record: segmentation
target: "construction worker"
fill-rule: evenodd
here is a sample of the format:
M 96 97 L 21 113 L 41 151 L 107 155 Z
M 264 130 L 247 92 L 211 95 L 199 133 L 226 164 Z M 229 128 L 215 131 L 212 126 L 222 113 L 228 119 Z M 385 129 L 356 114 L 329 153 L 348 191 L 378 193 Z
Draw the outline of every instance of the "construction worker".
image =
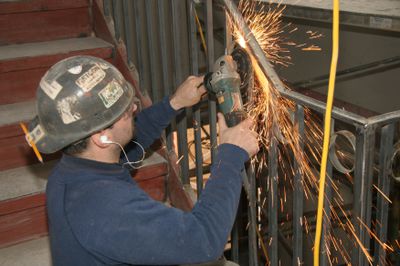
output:
M 58 62 L 42 77 L 37 93 L 37 106 L 38 116 L 30 123 L 30 136 L 41 153 L 51 153 L 62 150 L 63 155 L 49 177 L 46 192 L 50 240 L 53 264 L 57 265 L 169 265 L 203 263 L 216 260 L 221 256 L 235 217 L 241 189 L 241 172 L 247 159 L 258 151 L 257 135 L 250 130 L 252 122 L 247 120 L 232 128 L 227 128 L 223 116 L 219 116 L 220 143 L 210 177 L 203 192 L 191 212 L 185 212 L 153 200 L 139 188 L 131 176 L 129 170 L 136 167 L 143 157 L 144 149 L 160 136 L 162 131 L 182 108 L 196 104 L 205 92 L 201 77 L 188 77 L 170 98 L 166 97 L 160 102 L 136 114 L 137 108 L 133 89 L 114 66 L 101 59 L 88 56 L 75 56 Z

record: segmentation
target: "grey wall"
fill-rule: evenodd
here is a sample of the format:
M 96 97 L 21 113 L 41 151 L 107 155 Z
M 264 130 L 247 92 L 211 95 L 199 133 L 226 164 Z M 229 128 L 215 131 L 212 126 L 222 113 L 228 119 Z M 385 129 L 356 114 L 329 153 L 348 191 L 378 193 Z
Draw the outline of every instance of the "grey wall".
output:
M 290 47 L 293 65 L 286 68 L 279 67 L 277 70 L 281 77 L 291 82 L 309 79 L 322 75 L 329 74 L 330 63 L 331 59 L 331 26 L 326 24 L 312 25 L 311 22 L 303 21 L 301 23 L 297 22 L 292 26 L 299 27 L 297 31 L 287 36 L 298 44 L 305 43 L 309 45 L 313 44 L 320 47 L 323 51 L 303 51 L 299 48 Z M 382 73 L 374 74 L 344 82 L 337 82 L 335 90 L 335 98 L 348 102 L 379 113 L 384 113 L 400 109 L 400 68 L 396 68 Z M 340 31 L 340 47 L 338 67 L 338 71 L 353 67 L 396 56 L 400 56 L 400 34 L 393 36 L 372 31 L 346 27 L 342 27 Z M 310 31 L 322 33 L 324 37 L 317 39 L 309 39 L 307 31 Z M 327 86 L 313 89 L 326 95 Z

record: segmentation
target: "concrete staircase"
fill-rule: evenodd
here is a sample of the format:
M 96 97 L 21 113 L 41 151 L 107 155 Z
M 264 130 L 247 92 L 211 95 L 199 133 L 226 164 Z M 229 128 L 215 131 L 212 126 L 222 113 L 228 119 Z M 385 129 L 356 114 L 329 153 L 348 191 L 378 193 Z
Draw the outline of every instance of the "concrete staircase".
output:
M 61 154 L 44 156 L 44 164 L 39 163 L 30 147 L 26 143 L 24 135 L 19 126 L 20 121 L 28 122 L 36 114 L 35 95 L 40 78 L 51 65 L 66 57 L 83 54 L 100 57 L 114 64 L 134 86 L 145 108 L 152 102 L 142 94 L 135 82 L 134 71 L 126 64 L 123 45 L 115 40 L 101 11 L 101 2 L 86 0 L 67 1 L 63 0 L 31 0 L 29 1 L 0 1 L 0 201 L 0 265 L 50 265 L 47 235 L 48 233 L 44 191 L 46 186 L 48 173 L 57 161 Z M 155 151 L 145 162 L 145 166 L 132 175 L 141 187 L 157 200 L 164 201 L 168 198 L 167 187 L 168 161 Z M 174 192 L 179 190 L 179 184 L 176 180 L 171 183 L 174 187 Z

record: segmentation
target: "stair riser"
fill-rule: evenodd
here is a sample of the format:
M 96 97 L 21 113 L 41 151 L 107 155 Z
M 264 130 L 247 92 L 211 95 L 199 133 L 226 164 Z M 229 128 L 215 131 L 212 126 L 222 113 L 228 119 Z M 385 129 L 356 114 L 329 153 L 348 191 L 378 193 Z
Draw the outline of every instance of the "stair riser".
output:
M 18 59 L 13 61 L 8 62 L 8 66 L 6 62 L 0 62 L 0 104 L 10 104 L 30 100 L 35 98 L 37 87 L 41 78 L 52 65 L 61 60 L 68 57 L 82 54 L 95 56 L 111 61 L 112 48 L 103 48 L 101 49 L 78 51 L 69 53 L 31 58 L 23 60 Z M 16 69 L 21 69 L 26 67 L 26 70 L 8 72 L 4 72 L 5 70 Z
M 91 29 L 88 8 L 81 8 L 40 12 L 6 14 L 0 15 L 0 45 L 45 41 L 58 39 L 80 37 L 89 36 L 91 33 Z
M 19 198 L 0 202 L 0 248 L 37 238 L 48 234 L 46 206 L 44 193 Z M 166 163 L 163 163 L 140 169 L 134 174 L 134 178 L 140 187 L 145 191 L 155 200 L 161 201 L 165 200 L 167 196 L 166 189 L 166 175 L 167 167 Z
M 36 0 L 34 1 L 26 1 L 6 2 L 0 3 L 0 14 L 21 13 L 25 12 L 40 11 L 63 9 L 71 8 L 88 7 L 88 0 L 75 0 L 71 1 L 59 0 Z
M 27 143 L 24 136 L 22 134 L 21 136 L 17 136 L 0 140 L 0 171 L 6 170 L 27 165 L 40 163 L 39 162 L 32 149 Z M 54 153 L 56 154 L 46 155 L 42 154 L 43 160 L 48 161 L 53 160 L 60 157 L 60 153 Z M 21 129 L 18 133 L 22 133 Z
M 7 215 L 3 216 L 0 216 L 0 247 L 3 247 L 22 242 L 28 240 L 34 239 L 48 234 L 47 218 L 45 205 L 38 207 Z
M 12 60 L 6 60 L 0 61 L 0 73 L 12 72 L 17 71 L 27 70 L 41 68 L 48 68 L 53 65 L 59 61 L 68 57 L 79 55 L 88 55 L 97 57 L 105 59 L 110 59 L 112 56 L 112 48 L 111 47 L 107 48 L 102 48 L 74 51 L 69 52 L 67 51 L 61 54 L 44 55 L 36 57 L 19 58 Z

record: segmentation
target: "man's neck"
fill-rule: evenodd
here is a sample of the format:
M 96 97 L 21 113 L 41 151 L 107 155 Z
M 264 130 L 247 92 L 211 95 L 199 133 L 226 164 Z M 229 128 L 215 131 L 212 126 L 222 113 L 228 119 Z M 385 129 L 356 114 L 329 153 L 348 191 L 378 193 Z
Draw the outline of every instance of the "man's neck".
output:
M 109 163 L 119 163 L 120 159 L 120 151 L 115 149 L 114 147 L 108 147 L 110 148 L 102 149 L 88 149 L 81 153 L 76 155 L 76 157 L 102 162 Z

